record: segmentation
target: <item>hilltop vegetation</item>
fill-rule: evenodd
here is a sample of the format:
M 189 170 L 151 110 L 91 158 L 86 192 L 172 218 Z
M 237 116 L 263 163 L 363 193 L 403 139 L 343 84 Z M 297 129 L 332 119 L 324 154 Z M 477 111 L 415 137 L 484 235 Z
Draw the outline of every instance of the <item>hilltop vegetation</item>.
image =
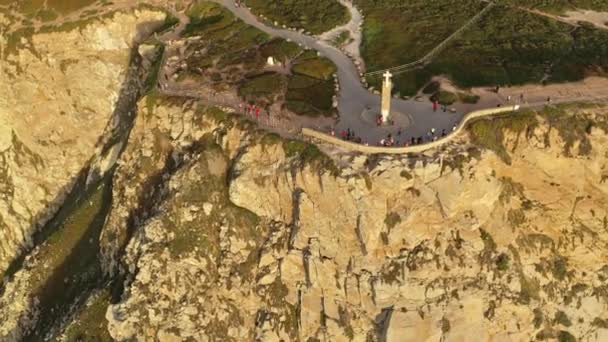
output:
M 502 3 L 510 5 L 520 6 L 550 12 L 556 14 L 561 14 L 569 10 L 582 9 L 601 11 L 608 11 L 608 2 L 601 0 L 503 0 Z
M 252 8 L 254 13 L 264 16 L 272 20 L 289 27 L 300 28 L 315 34 L 319 34 L 346 23 L 349 21 L 349 15 L 347 9 L 335 0 L 245 0 L 246 5 Z
M 508 5 L 496 5 L 478 21 L 453 40 L 426 67 L 402 73 L 395 77 L 395 91 L 403 95 L 413 95 L 435 75 L 447 75 L 459 86 L 465 88 L 478 86 L 515 85 L 531 83 L 577 81 L 591 75 L 604 75 L 608 64 L 608 32 L 584 24 L 576 27 Z M 454 0 L 441 0 L 430 3 L 421 0 L 395 1 L 359 0 L 359 4 L 367 17 L 364 25 L 362 54 L 370 71 L 397 66 L 417 60 L 475 15 L 483 7 L 480 2 L 466 0 L 455 5 Z M 369 77 L 368 82 L 377 88 L 380 83 L 380 77 Z M 530 6 L 539 6 L 545 2 L 533 1 Z M 510 5 L 513 1 L 504 1 Z M 599 5 L 592 8 L 603 8 Z
M 304 50 L 296 44 L 282 39 L 272 39 L 265 33 L 244 23 L 218 4 L 207 2 L 202 2 L 191 7 L 187 12 L 191 19 L 185 34 L 189 37 L 201 37 L 191 42 L 186 47 L 186 60 L 187 68 L 179 71 L 179 80 L 193 80 L 219 90 L 223 90 L 236 87 L 239 95 L 244 101 L 256 104 L 267 108 L 276 103 L 300 115 L 319 116 L 328 116 L 333 114 L 332 99 L 334 92 L 333 75 L 337 68 L 327 59 L 319 57 L 315 52 Z M 266 64 L 269 57 L 273 58 L 277 65 L 269 69 Z

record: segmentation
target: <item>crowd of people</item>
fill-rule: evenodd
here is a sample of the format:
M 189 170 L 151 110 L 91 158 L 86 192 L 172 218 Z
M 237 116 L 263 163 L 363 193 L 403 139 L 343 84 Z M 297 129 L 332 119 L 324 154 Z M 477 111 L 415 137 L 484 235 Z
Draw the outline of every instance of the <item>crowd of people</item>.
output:
M 430 142 L 436 141 L 441 138 L 446 137 L 448 133 L 445 128 L 440 131 L 435 128 L 431 128 L 424 136 L 412 137 L 402 139 L 403 134 L 401 129 L 398 130 L 396 137 L 392 134 L 388 132 L 387 136 L 379 140 L 376 144 L 376 146 L 389 147 L 405 147 L 419 145 Z M 340 135 L 342 140 L 363 144 L 369 146 L 368 142 L 360 137 L 357 137 L 354 131 L 349 128 L 342 130 Z M 336 135 L 335 129 L 330 129 L 330 135 L 335 137 Z M 457 125 L 453 125 L 451 129 L 452 132 L 457 129 Z

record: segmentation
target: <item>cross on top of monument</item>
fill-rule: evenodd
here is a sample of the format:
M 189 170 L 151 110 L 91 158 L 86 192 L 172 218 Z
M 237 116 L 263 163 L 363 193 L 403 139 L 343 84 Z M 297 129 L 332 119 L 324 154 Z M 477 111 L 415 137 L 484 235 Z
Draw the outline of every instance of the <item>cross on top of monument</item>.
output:
M 390 82 L 392 76 L 394 76 L 389 72 L 391 71 L 386 71 L 383 75 L 384 78 L 386 83 Z

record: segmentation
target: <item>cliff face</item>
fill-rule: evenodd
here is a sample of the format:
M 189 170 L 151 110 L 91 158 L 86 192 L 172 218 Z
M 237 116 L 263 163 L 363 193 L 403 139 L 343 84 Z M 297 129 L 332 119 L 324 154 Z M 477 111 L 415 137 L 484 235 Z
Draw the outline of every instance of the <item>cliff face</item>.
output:
M 106 18 L 48 29 L 34 34 L 20 31 L 0 39 L 3 46 L 0 64 L 0 120 L 0 230 L 2 234 L 0 241 L 0 274 L 4 274 L 8 266 L 23 247 L 29 243 L 33 231 L 46 222 L 57 209 L 78 174 L 95 154 L 105 129 L 113 124 L 111 119 L 127 70 L 131 48 L 139 35 L 144 34 L 148 26 L 163 20 L 165 13 L 146 10 L 129 13 L 117 13 Z
M 286 142 L 270 134 L 263 135 L 238 119 L 174 99 L 149 100 L 143 106 L 114 183 L 114 205 L 104 235 L 106 259 L 122 263 L 127 285 L 121 301 L 107 309 L 108 329 L 116 340 L 155 338 L 162 340 L 196 339 L 269 340 L 434 340 L 443 337 L 453 340 L 466 340 L 475 335 L 479 340 L 584 337 L 594 341 L 607 338 L 607 212 L 605 108 L 570 109 L 494 120 L 489 124 L 499 132 L 489 140 L 483 140 L 486 121 L 471 126 L 472 144 L 467 136 L 443 150 L 417 156 L 377 157 L 339 155 L 333 161 L 313 147 L 299 142 Z M 132 237 L 123 257 L 116 245 L 127 230 Z
M 125 108 L 118 108 L 119 96 L 136 91 L 126 79 L 134 47 L 139 40 L 163 23 L 166 14 L 160 11 L 148 10 L 137 10 L 130 12 L 121 12 L 90 21 L 67 24 L 61 27 L 46 29 L 31 35 L 20 32 L 6 37 L 0 70 L 0 151 L 0 274 L 4 276 L 9 267 L 32 242 L 32 236 L 40 228 L 62 207 L 79 206 L 64 200 L 81 172 L 85 173 L 91 162 L 97 167 L 108 166 L 104 145 L 113 133 Z M 93 237 L 86 235 L 87 228 L 95 219 L 87 217 L 101 211 L 91 203 L 102 202 L 102 190 L 91 196 L 88 207 L 82 206 L 82 211 L 58 228 L 66 233 L 57 242 L 50 238 L 45 241 L 37 241 L 37 248 L 8 272 L 0 288 L 0 341 L 20 340 L 37 320 L 41 310 L 53 311 L 52 307 L 41 308 L 46 301 L 57 300 L 56 291 L 67 293 L 70 286 L 77 288 L 79 283 L 66 275 L 65 270 L 75 266 L 67 263 L 81 240 L 93 242 Z M 79 274 L 74 279 L 88 279 L 86 274 Z M 95 246 L 87 246 L 88 251 L 95 255 Z M 79 226 L 80 229 L 70 230 L 68 226 Z M 69 299 L 63 305 L 70 305 Z

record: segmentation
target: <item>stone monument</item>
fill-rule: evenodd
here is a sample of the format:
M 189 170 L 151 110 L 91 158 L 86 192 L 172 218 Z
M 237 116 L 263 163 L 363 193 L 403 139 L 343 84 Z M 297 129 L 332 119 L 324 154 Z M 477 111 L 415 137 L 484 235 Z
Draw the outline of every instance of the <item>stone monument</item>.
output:
M 388 71 L 383 74 L 384 80 L 383 79 L 382 94 L 381 113 L 382 119 L 382 123 L 386 123 L 388 121 L 391 109 L 391 103 L 392 83 L 391 79 L 393 75 Z

